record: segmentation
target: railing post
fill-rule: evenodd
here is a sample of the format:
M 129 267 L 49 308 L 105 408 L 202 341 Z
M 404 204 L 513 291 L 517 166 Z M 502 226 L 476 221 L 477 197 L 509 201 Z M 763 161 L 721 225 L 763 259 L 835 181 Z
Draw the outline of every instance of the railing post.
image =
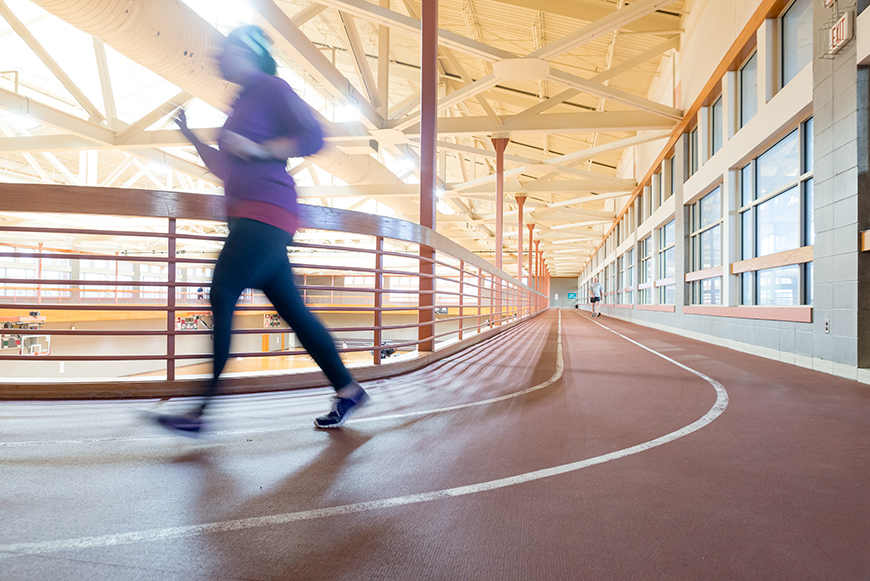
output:
M 36 277 L 38 281 L 42 279 L 43 260 L 41 256 L 43 246 L 43 242 L 38 242 L 38 254 L 37 275 Z M 42 286 L 43 286 L 41 282 L 36 285 L 37 287 L 37 304 L 41 304 Z
M 175 331 L 176 305 L 175 283 L 176 281 L 176 250 L 177 246 L 175 237 L 176 231 L 176 218 L 168 218 L 168 254 L 167 258 L 168 262 L 167 266 L 168 270 L 167 275 L 168 280 L 167 295 L 167 381 L 175 381 L 175 356 L 176 352 Z
M 380 236 L 376 237 L 375 273 L 374 320 L 374 345 L 373 356 L 375 365 L 381 365 L 381 352 L 380 347 L 382 340 L 382 313 L 381 309 L 383 304 L 382 298 L 383 282 L 383 262 L 384 238 Z
M 119 276 L 119 261 L 116 259 L 115 264 L 115 275 L 114 298 L 114 304 L 118 305 L 118 298 Z M 116 257 L 117 257 L 119 253 L 116 250 Z
M 482 275 L 482 269 L 478 267 L 477 272 L 477 316 L 477 333 L 481 333 L 482 305 L 483 282 Z
M 460 342 L 463 338 L 463 331 L 465 322 L 464 319 L 464 294 L 465 290 L 464 277 L 465 262 L 460 259 L 459 289 L 459 324 L 458 339 Z

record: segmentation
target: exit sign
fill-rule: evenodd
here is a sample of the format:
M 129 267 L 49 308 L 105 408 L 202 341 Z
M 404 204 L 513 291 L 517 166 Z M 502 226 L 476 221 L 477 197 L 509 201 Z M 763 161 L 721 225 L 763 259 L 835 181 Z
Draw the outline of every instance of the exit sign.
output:
M 853 38 L 852 15 L 852 11 L 847 11 L 834 25 L 830 30 L 829 37 L 829 43 L 828 54 L 832 55 L 837 53 Z

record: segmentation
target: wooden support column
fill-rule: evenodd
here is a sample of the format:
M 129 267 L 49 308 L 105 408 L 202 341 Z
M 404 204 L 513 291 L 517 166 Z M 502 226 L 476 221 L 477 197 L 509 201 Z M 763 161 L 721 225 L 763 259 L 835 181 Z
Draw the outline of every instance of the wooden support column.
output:
M 495 258 L 496 268 L 503 269 L 503 234 L 504 212 L 504 152 L 509 141 L 507 137 L 493 137 L 491 140 L 496 152 L 496 184 L 495 203 L 496 225 L 495 239 L 496 247 Z

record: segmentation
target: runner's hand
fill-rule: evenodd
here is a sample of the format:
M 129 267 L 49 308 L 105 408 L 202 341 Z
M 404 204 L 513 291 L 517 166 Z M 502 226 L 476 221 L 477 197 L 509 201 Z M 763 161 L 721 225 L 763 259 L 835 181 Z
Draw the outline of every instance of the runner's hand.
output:
M 224 130 L 221 135 L 222 144 L 229 153 L 243 159 L 267 159 L 271 158 L 270 152 L 263 146 L 249 139 L 231 131 Z

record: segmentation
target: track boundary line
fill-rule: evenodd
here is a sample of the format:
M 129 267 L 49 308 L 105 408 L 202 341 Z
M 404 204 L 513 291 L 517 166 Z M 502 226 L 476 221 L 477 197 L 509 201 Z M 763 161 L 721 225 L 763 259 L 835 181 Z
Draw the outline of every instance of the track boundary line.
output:
M 507 487 L 568 473 L 629 456 L 669 443 L 703 428 L 722 414 L 728 406 L 728 394 L 719 382 L 702 373 L 676 361 L 633 340 L 602 324 L 595 322 L 601 327 L 639 347 L 703 379 L 713 387 L 717 395 L 716 402 L 704 416 L 689 425 L 660 437 L 631 447 L 579 461 L 499 479 L 436 491 L 312 510 L 194 525 L 171 527 L 106 535 L 49 541 L 0 545 L 0 559 L 18 556 L 44 554 L 70 550 L 76 550 L 164 540 L 224 532 L 252 529 L 384 509 L 474 494 Z M 564 368 L 562 362 L 561 310 L 559 320 L 559 365 L 553 377 L 561 375 Z
M 439 408 L 360 418 L 350 418 L 345 425 L 349 425 L 430 415 L 490 404 L 522 396 L 549 386 L 560 379 L 564 368 L 562 357 L 561 322 L 561 313 L 559 311 L 557 349 L 557 365 L 553 375 L 544 382 L 522 390 L 493 398 Z M 0 442 L 0 448 L 22 447 L 44 445 L 57 445 L 130 442 L 171 440 L 178 441 L 178 435 L 168 434 L 160 436 L 138 436 L 99 438 L 71 440 L 56 440 L 13 442 Z M 276 432 L 300 429 L 311 429 L 311 422 L 307 422 L 276 427 L 256 428 L 212 431 L 207 433 L 207 437 L 215 437 L 245 434 L 252 434 Z M 503 339 L 503 335 L 497 335 L 489 340 Z M 477 347 L 473 345 L 470 349 Z

